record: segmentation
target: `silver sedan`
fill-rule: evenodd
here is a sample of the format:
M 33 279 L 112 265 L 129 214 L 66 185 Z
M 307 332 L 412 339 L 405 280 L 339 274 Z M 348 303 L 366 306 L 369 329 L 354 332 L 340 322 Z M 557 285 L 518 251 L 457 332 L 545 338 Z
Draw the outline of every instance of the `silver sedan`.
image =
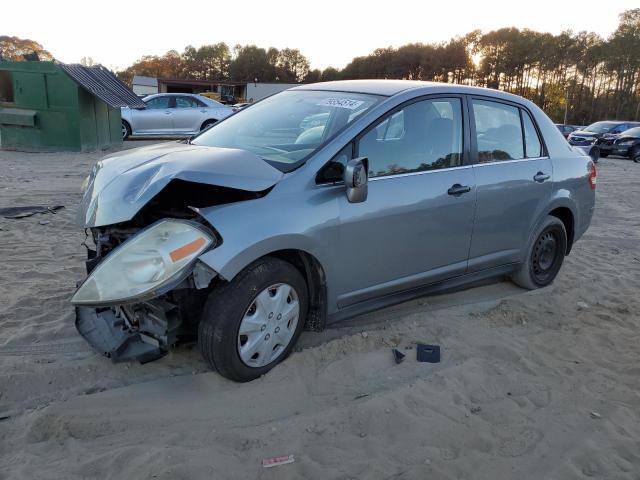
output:
M 147 96 L 143 100 L 147 108 L 141 109 L 133 109 L 124 106 L 121 110 L 123 139 L 138 135 L 192 135 L 209 127 L 234 112 L 232 108 L 200 95 L 176 93 L 158 94 Z

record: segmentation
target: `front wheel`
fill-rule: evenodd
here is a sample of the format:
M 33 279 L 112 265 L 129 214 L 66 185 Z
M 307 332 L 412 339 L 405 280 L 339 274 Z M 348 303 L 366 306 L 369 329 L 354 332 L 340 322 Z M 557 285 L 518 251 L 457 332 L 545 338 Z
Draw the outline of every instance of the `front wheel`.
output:
M 123 120 L 122 120 L 121 124 L 121 128 L 122 140 L 126 140 L 131 134 L 131 128 L 127 122 Z
M 306 283 L 300 272 L 293 265 L 277 258 L 265 257 L 248 266 L 229 283 L 217 286 L 210 294 L 205 305 L 198 332 L 198 342 L 200 350 L 206 360 L 221 374 L 229 379 L 241 382 L 250 381 L 266 373 L 289 355 L 303 328 L 308 308 L 308 293 Z
M 524 262 L 517 272 L 511 277 L 513 282 L 526 289 L 537 289 L 551 284 L 557 275 L 562 265 L 567 248 L 567 235 L 565 227 L 562 221 L 556 217 L 548 216 L 533 236 L 533 241 L 528 247 L 527 256 Z

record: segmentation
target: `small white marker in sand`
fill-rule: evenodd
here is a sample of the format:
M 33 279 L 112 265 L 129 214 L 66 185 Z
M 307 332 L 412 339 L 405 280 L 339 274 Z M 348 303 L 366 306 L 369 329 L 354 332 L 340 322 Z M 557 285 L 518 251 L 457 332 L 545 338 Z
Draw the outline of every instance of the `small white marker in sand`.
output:
M 262 465 L 264 468 L 268 468 L 282 465 L 289 464 L 294 462 L 294 456 L 292 453 L 291 455 L 275 457 L 262 460 Z

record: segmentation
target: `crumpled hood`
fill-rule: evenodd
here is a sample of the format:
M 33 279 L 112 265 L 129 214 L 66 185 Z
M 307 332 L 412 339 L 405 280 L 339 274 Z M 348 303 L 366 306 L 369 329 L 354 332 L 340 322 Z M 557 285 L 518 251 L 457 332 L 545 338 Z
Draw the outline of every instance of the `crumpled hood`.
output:
M 256 155 L 242 150 L 200 146 L 177 143 L 166 143 L 124 151 L 109 155 L 96 163 L 86 183 L 78 214 L 78 223 L 85 227 L 103 226 L 127 221 L 134 217 L 137 212 L 166 186 L 171 180 L 176 179 L 255 192 L 266 190 L 274 185 L 282 178 L 283 174 Z

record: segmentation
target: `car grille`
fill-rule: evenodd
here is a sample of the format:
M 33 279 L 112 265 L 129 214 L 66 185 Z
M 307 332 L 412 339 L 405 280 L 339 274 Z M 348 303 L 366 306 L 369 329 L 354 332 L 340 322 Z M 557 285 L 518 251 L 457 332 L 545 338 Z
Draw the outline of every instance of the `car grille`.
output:
M 572 144 L 586 144 L 590 142 L 591 140 L 592 139 L 581 137 L 572 136 L 570 140 Z

